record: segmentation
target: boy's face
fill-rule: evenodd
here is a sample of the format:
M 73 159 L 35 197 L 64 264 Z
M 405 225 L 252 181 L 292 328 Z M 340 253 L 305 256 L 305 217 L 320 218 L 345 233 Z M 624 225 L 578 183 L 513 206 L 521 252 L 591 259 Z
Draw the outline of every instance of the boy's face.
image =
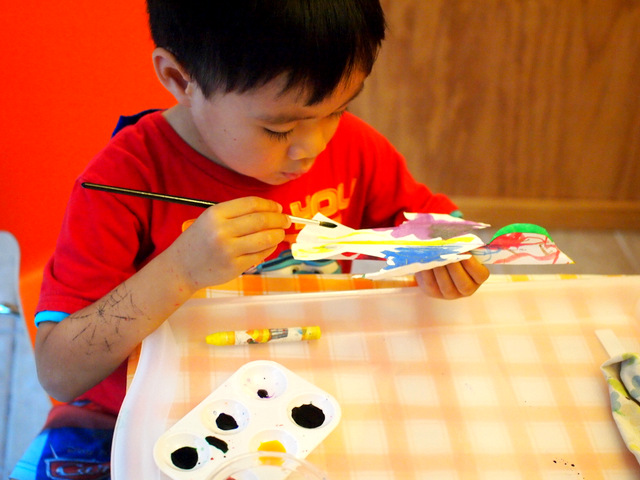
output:
M 260 88 L 244 93 L 215 93 L 207 99 L 198 88 L 193 88 L 190 95 L 189 112 L 186 131 L 181 132 L 192 147 L 215 162 L 238 173 L 249 176 L 271 185 L 279 185 L 295 179 L 306 173 L 312 166 L 318 154 L 323 151 L 337 129 L 340 117 L 352 99 L 361 91 L 366 74 L 355 70 L 352 75 L 341 83 L 333 94 L 320 103 L 310 106 L 305 105 L 307 97 L 295 88 L 282 94 L 285 78 L 278 78 Z

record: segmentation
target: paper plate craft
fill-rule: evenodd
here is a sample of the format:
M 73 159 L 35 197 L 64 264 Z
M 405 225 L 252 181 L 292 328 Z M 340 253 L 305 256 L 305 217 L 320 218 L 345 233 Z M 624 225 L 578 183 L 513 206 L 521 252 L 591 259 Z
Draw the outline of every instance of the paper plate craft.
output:
M 597 330 L 596 334 L 611 358 L 602 365 L 601 369 L 607 382 L 609 391 L 612 413 L 615 422 L 627 447 L 640 464 L 640 356 L 636 353 L 627 353 L 622 346 L 612 330 Z
M 490 226 L 483 223 L 474 222 L 443 214 L 405 213 L 406 221 L 397 227 L 354 230 L 334 221 L 338 227 L 330 229 L 309 225 L 302 229 L 292 247 L 294 259 L 302 260 L 376 258 L 387 261 L 387 265 L 377 272 L 365 276 L 369 278 L 380 278 L 405 275 L 445 265 L 475 256 L 480 262 L 488 264 L 572 264 L 572 260 L 561 251 L 542 227 L 529 224 L 513 224 L 498 230 L 488 245 L 471 232 Z M 314 219 L 324 221 L 333 221 L 320 214 L 315 214 Z
M 245 364 L 190 412 L 164 433 L 156 442 L 154 448 L 154 459 L 161 471 L 174 480 L 205 480 L 230 460 L 251 452 L 284 452 L 302 460 L 339 424 L 341 409 L 334 397 L 274 361 L 260 360 Z M 289 475 L 269 475 L 270 480 L 282 480 Z

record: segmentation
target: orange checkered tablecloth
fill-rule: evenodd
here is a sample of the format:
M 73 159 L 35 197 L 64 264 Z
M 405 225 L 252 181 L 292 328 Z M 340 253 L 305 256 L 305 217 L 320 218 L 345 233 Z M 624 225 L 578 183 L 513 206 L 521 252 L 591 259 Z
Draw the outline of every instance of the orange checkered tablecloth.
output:
M 383 285 L 358 283 L 348 276 L 268 278 L 244 277 L 220 290 L 205 290 L 188 302 L 143 343 L 140 356 L 131 358 L 132 381 L 117 424 L 113 454 L 113 478 L 165 479 L 156 466 L 151 453 L 155 440 L 244 364 L 257 359 L 272 359 L 333 395 L 342 407 L 341 423 L 306 459 L 328 472 L 330 479 L 566 479 L 640 479 L 640 466 L 626 448 L 612 418 L 607 388 L 599 366 L 608 358 L 594 332 L 602 328 L 612 329 L 628 350 L 640 352 L 640 276 L 601 277 L 495 276 L 470 298 L 453 301 L 433 300 L 411 287 L 412 279 L 400 279 Z M 312 342 L 216 347 L 205 344 L 204 337 L 213 331 L 320 324 L 323 338 Z

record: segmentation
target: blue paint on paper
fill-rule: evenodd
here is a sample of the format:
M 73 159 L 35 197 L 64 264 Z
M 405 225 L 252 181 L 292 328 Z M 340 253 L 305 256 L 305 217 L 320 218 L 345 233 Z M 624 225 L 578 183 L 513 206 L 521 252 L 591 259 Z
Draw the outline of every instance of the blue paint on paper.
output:
M 399 247 L 395 249 L 383 251 L 382 253 L 392 265 L 388 265 L 382 270 L 389 270 L 401 266 L 419 263 L 427 263 L 446 260 L 442 256 L 460 253 L 461 249 L 459 245 L 452 246 L 406 247 Z

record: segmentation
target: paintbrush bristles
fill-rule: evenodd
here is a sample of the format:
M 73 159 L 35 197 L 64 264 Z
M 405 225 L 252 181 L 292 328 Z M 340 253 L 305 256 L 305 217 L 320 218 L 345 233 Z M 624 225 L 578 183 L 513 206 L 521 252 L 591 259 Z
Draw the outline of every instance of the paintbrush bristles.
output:
M 336 224 L 324 221 L 320 221 L 319 224 L 321 226 L 328 228 L 337 228 L 338 225 Z
M 289 217 L 293 223 L 296 223 L 308 225 L 316 225 L 328 228 L 336 228 L 337 224 L 329 222 L 312 219 L 308 219 L 300 217 L 289 215 Z

